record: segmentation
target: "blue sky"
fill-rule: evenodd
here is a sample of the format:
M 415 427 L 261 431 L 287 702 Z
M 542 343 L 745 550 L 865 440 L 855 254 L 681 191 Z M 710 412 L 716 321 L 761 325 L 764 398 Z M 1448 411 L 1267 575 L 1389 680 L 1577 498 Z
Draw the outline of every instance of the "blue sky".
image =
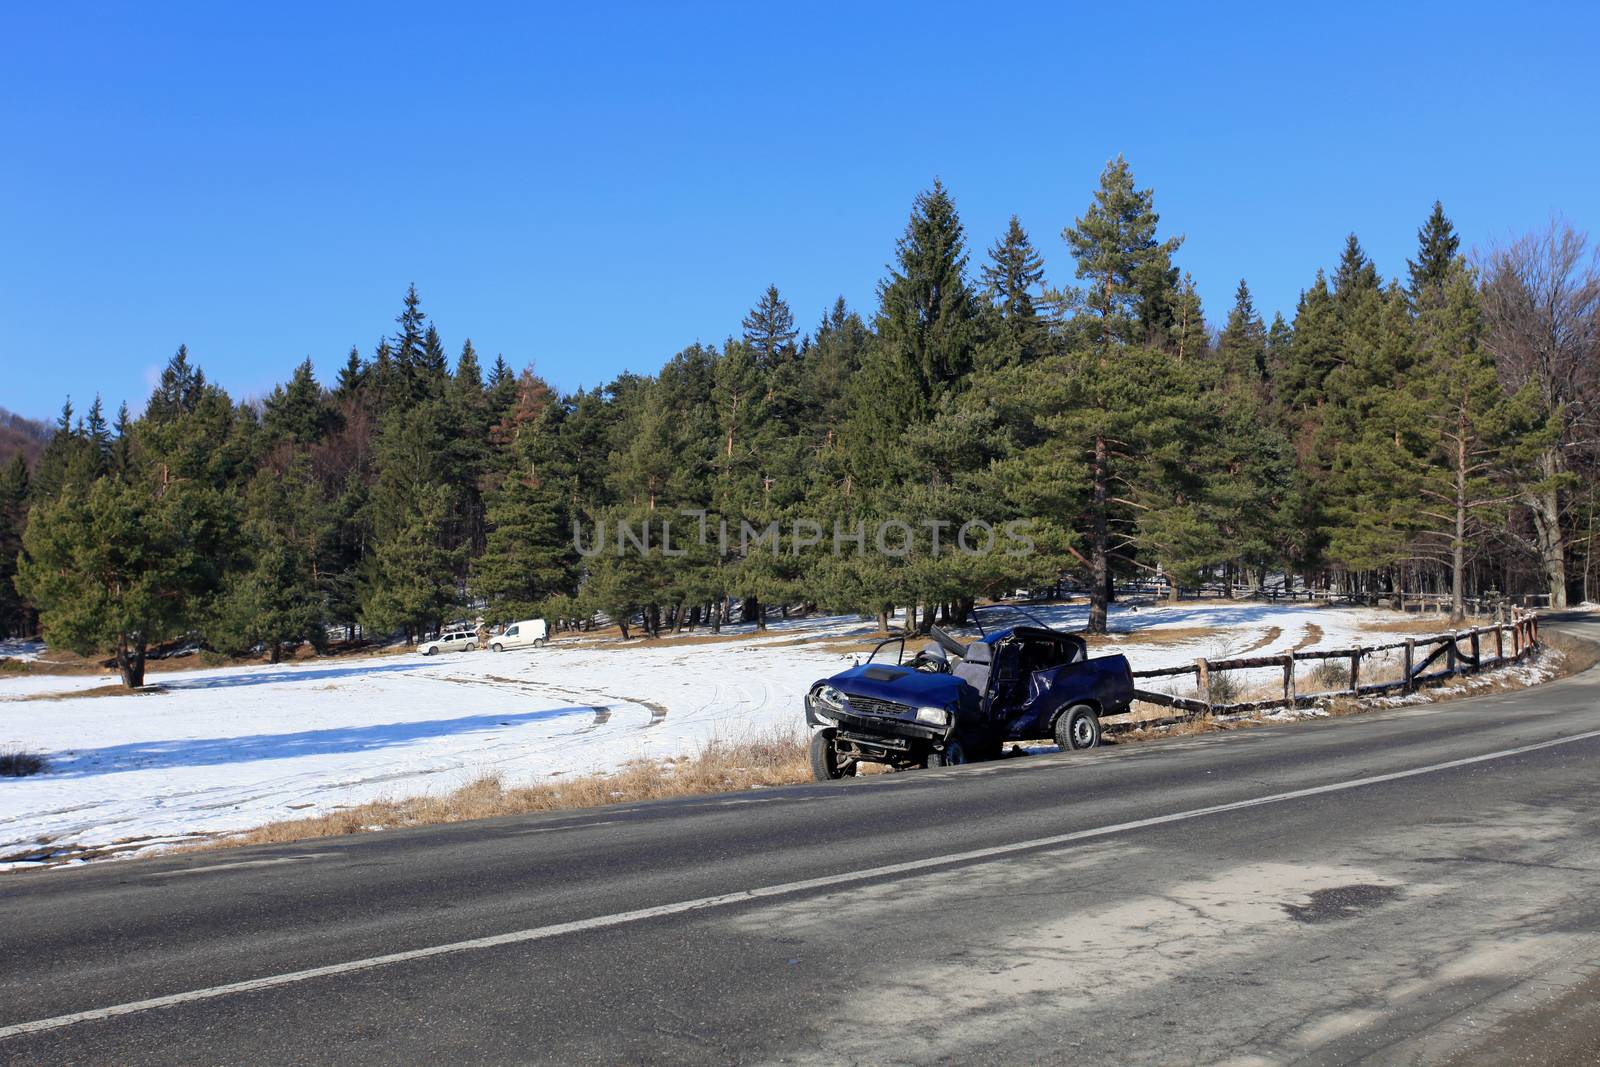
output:
M 7 6 L 0 25 L 0 407 L 51 417 L 65 395 L 141 407 L 153 373 L 181 342 L 235 397 L 260 396 L 308 354 L 328 378 L 354 343 L 369 353 L 413 281 L 453 354 L 468 335 L 483 355 L 535 367 L 563 390 L 601 383 L 625 369 L 649 373 L 687 343 L 726 337 L 768 283 L 777 283 L 808 329 L 837 294 L 867 313 L 914 194 L 940 176 L 952 190 L 974 246 L 974 267 L 1014 211 L 1036 239 L 1053 279 L 1072 280 L 1061 229 L 1084 210 L 1104 161 L 1121 152 L 1148 186 L 1215 323 L 1246 276 L 1264 310 L 1291 313 L 1296 297 L 1354 229 L 1385 275 L 1401 274 L 1432 200 L 1440 198 L 1470 247 L 1545 224 L 1554 211 L 1600 232 L 1593 78 L 1600 19 L 1593 6 L 1096 4 L 998 5 L 478 5 L 466 15 L 435 5 L 160 4 Z

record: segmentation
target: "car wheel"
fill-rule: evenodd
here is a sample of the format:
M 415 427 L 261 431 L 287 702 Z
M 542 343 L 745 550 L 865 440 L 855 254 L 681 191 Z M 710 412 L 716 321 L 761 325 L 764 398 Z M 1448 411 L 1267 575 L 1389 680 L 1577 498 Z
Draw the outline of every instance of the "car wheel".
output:
M 809 747 L 810 763 L 814 779 L 818 781 L 827 781 L 855 775 L 857 768 L 857 760 L 839 760 L 832 730 L 819 730 L 812 734 Z
M 534 647 L 543 647 L 546 643 L 546 638 L 537 638 L 534 642 Z
M 429 646 L 423 650 L 423 655 L 428 656 L 433 656 L 437 650 L 435 646 Z
M 966 750 L 959 740 L 953 739 L 946 743 L 942 751 L 936 751 L 930 750 L 927 760 L 927 767 L 954 766 L 966 764 L 970 761 Z
M 1079 705 L 1071 708 L 1057 719 L 1054 732 L 1056 742 L 1063 751 L 1091 749 L 1098 746 L 1101 739 L 1101 727 L 1097 716 L 1091 707 Z
M 499 643 L 493 643 L 490 647 L 492 652 L 499 653 L 503 651 L 503 646 Z

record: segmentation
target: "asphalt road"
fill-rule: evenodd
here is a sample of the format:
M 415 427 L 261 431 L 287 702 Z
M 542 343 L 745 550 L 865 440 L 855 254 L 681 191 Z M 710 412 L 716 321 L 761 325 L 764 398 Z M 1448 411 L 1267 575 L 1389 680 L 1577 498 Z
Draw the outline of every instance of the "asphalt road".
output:
M 0 879 L 0 1061 L 46 1063 L 746 1062 L 1563 1063 L 1600 1061 L 1600 776 L 1600 670 L 1530 691 L 1337 720 L 746 794 L 140 861 Z M 1600 640 L 1600 623 L 1567 620 L 1564 630 Z

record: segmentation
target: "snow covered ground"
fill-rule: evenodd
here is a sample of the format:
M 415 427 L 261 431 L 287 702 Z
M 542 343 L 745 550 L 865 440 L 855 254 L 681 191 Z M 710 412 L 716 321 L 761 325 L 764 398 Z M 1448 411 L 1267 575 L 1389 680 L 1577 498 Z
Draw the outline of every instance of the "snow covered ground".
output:
M 40 641 L 7 638 L 0 640 L 0 659 L 13 659 L 23 661 L 33 661 L 45 650 L 45 646 Z
M 392 655 L 161 673 L 157 666 L 146 680 L 161 692 L 81 696 L 115 683 L 115 676 L 0 675 L 0 751 L 23 750 L 47 757 L 48 771 L 25 779 L 0 778 L 0 870 L 25 856 L 54 852 L 58 857 L 125 844 L 129 852 L 158 847 L 196 835 L 235 831 L 377 799 L 448 791 L 488 772 L 519 784 L 613 769 L 631 760 L 689 755 L 710 742 L 800 729 L 803 694 L 811 683 L 848 665 L 854 657 L 821 643 L 868 634 L 874 621 L 852 616 L 776 622 L 764 636 L 748 632 L 724 641 L 558 640 L 546 648 L 503 654 Z M 1318 645 L 1332 648 L 1369 640 L 1411 620 L 1392 612 L 1225 603 L 1113 609 L 1110 646 L 1128 655 L 1136 669 Z M 1030 608 L 1054 625 L 1075 629 L 1086 624 L 1086 606 Z

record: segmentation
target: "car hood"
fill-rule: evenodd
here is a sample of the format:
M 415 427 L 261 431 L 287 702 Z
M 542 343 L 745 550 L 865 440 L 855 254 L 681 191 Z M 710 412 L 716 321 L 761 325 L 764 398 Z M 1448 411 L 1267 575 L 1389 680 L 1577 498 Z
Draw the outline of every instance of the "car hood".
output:
M 907 667 L 878 663 L 870 663 L 853 667 L 827 679 L 828 683 L 848 696 L 865 696 L 913 706 L 951 707 L 959 700 L 961 681 L 952 675 L 917 671 Z

